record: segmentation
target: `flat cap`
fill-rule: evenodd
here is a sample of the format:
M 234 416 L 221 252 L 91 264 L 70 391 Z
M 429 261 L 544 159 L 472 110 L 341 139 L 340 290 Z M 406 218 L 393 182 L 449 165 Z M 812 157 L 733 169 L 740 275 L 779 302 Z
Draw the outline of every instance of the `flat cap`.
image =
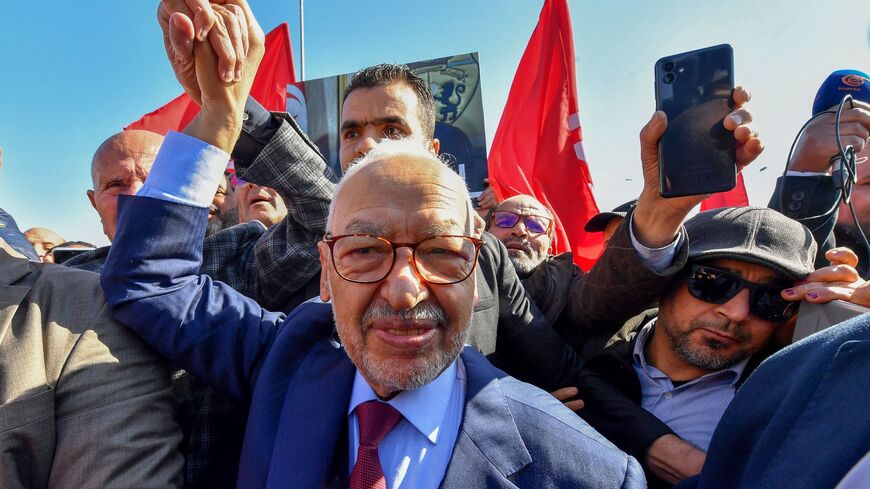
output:
M 762 207 L 734 207 L 716 209 L 700 213 L 685 222 L 685 226 L 688 236 L 689 247 L 688 256 L 689 262 L 722 258 L 728 258 L 761 265 L 772 269 L 792 280 L 801 280 L 814 270 L 814 264 L 817 248 L 814 238 L 806 227 L 774 210 Z
M 611 212 L 600 212 L 588 220 L 583 229 L 587 232 L 600 232 L 605 230 L 608 224 L 612 219 L 617 217 L 624 218 L 627 214 L 637 203 L 637 199 L 636 199 L 617 206 Z

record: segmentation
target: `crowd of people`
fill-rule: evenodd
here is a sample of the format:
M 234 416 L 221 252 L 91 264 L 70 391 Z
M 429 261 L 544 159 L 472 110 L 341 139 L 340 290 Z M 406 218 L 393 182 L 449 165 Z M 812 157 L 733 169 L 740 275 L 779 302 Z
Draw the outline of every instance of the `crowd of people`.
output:
M 665 199 L 659 195 L 658 144 L 668 125 L 664 113 L 656 112 L 640 132 L 642 191 L 637 198 L 589 220 L 586 231 L 604 233 L 607 246 L 591 270 L 580 270 L 570 252 L 553 255 L 554 214 L 530 195 L 480 199 L 488 208 L 474 208 L 462 178 L 439 158 L 439 141 L 434 138 L 435 104 L 426 82 L 403 65 L 385 64 L 359 69 L 344 92 L 339 135 L 341 176 L 336 174 L 291 116 L 267 111 L 248 95 L 264 49 L 264 35 L 245 0 L 163 0 L 158 12 L 168 58 L 180 84 L 202 109 L 184 130 L 163 136 L 135 129 L 112 135 L 96 149 L 91 166 L 93 189 L 86 192 L 112 245 L 99 248 L 36 226 L 21 233 L 11 215 L 0 212 L 0 488 L 343 487 L 354 488 L 780 488 L 870 488 L 870 316 L 864 315 L 791 344 L 801 302 L 824 304 L 837 300 L 870 307 L 869 255 L 863 233 L 870 230 L 870 77 L 858 71 L 835 72 L 822 83 L 809 121 L 766 207 L 719 208 L 689 216 L 705 195 Z M 738 169 L 752 163 L 764 150 L 743 88 L 736 88 L 724 128 L 734 134 Z M 843 202 L 844 146 L 853 148 L 856 164 L 850 204 Z

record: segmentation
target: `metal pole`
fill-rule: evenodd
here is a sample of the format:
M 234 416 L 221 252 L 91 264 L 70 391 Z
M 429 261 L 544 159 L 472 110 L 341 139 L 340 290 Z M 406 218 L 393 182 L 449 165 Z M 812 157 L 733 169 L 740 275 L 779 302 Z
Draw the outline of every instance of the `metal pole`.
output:
M 301 80 L 304 81 L 305 79 L 305 58 L 304 35 L 304 0 L 299 0 L 300 34 L 300 53 L 301 75 Z

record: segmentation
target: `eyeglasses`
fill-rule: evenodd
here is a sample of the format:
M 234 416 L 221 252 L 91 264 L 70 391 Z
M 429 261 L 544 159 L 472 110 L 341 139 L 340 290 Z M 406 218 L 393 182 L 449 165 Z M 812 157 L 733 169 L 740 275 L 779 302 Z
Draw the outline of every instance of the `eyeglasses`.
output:
M 552 220 L 547 217 L 535 215 L 527 215 L 519 214 L 509 211 L 494 211 L 491 218 L 491 223 L 501 228 L 510 229 L 514 227 L 522 219 L 526 230 L 533 234 L 541 234 L 549 231 Z
M 230 188 L 234 190 L 239 186 L 243 185 L 248 182 L 238 177 L 236 172 L 234 168 L 229 168 L 225 170 L 224 174 L 227 178 L 229 182 Z
M 787 286 L 778 286 L 758 284 L 745 280 L 728 271 L 709 266 L 694 264 L 688 282 L 688 292 L 695 298 L 708 303 L 719 304 L 725 303 L 734 297 L 744 288 L 750 290 L 750 312 L 760 319 L 777 323 L 783 322 L 794 316 L 797 312 L 799 303 L 785 300 L 780 295 Z
M 416 271 L 424 281 L 432 284 L 447 285 L 461 282 L 470 276 L 475 267 L 479 251 L 484 242 L 478 238 L 456 235 L 437 235 L 415 243 L 394 243 L 379 236 L 363 234 L 331 236 L 327 235 L 322 240 L 329 246 L 333 265 L 339 276 L 348 281 L 358 283 L 376 283 L 387 277 L 393 268 L 398 248 L 405 247 L 411 248 Z

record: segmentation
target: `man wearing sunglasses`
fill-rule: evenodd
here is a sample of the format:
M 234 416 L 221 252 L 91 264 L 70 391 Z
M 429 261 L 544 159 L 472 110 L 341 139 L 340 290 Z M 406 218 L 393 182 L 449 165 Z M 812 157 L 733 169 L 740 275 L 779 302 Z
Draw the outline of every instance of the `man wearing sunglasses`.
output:
M 758 364 L 769 354 L 768 343 L 796 315 L 798 303 L 785 300 L 791 286 L 811 274 L 817 247 L 808 228 L 770 209 L 746 207 L 721 209 L 700 213 L 685 223 L 689 242 L 688 265 L 668 283 L 659 300 L 660 306 L 628 321 L 623 329 L 630 340 L 613 344 L 587 364 L 579 387 L 586 405 L 579 414 L 618 446 L 643 461 L 653 488 L 667 480 L 670 485 L 701 470 L 713 431 L 738 388 Z

